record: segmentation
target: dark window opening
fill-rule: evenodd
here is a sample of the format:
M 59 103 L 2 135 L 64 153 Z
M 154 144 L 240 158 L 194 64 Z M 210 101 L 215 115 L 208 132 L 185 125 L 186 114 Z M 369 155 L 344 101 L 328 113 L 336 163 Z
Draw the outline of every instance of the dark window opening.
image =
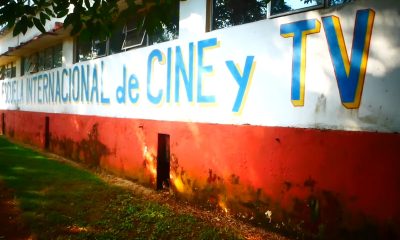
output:
M 151 45 L 157 43 L 173 40 L 178 38 L 179 26 L 179 1 L 171 1 L 174 3 L 169 6 L 168 14 L 169 18 L 166 24 L 162 24 L 154 29 L 151 33 L 145 32 L 145 25 L 147 22 L 146 18 L 138 18 L 137 16 L 128 19 L 124 25 L 116 28 L 112 33 L 110 37 L 105 40 L 85 40 L 78 36 L 75 42 L 75 61 L 79 62 L 93 59 L 126 51 Z M 155 23 L 147 23 L 151 25 Z
M 62 66 L 62 58 L 63 52 L 62 48 L 63 48 L 62 44 L 60 44 L 53 47 L 53 53 L 52 57 L 53 63 L 53 68 L 63 67 Z
M 160 190 L 164 188 L 169 188 L 170 184 L 170 136 L 166 134 L 158 134 L 158 140 L 157 161 L 157 190 Z
M 51 48 L 49 48 L 45 50 L 43 58 L 44 58 L 43 70 L 44 69 L 49 69 L 53 68 L 53 49 Z
M 106 56 L 107 48 L 107 41 L 105 40 L 94 40 L 93 43 L 93 47 L 92 52 L 93 56 L 91 57 L 96 58 L 97 58 L 101 57 Z
M 2 129 L 1 127 L 2 131 L 2 135 L 5 135 L 6 133 L 6 124 L 5 119 L 6 121 L 5 117 L 5 113 L 2 113 Z
M 36 72 L 48 70 L 53 68 L 62 67 L 62 44 L 58 44 L 58 45 L 36 52 L 28 56 L 22 58 L 21 63 L 21 76 L 28 74 L 36 73 Z
M 239 0 L 213 0 L 212 9 L 212 14 L 211 29 L 214 30 L 257 21 L 260 20 L 265 19 L 267 14 L 267 4 L 265 0 L 245 0 L 247 1 Z
M 14 62 L 13 62 L 0 66 L 0 80 L 8 79 L 16 77 L 16 66 Z
M 124 34 L 122 29 L 120 28 L 118 28 L 112 33 L 110 38 L 109 41 L 109 55 L 118 53 L 122 51 L 122 46 L 125 39 L 125 34 Z
M 47 115 L 45 118 L 45 126 L 44 143 L 44 147 L 47 151 L 49 149 L 50 145 L 50 119 Z
M 77 62 L 84 61 L 92 59 L 92 42 L 83 40 L 82 38 L 78 37 L 76 41 L 77 48 L 76 49 L 77 52 L 76 57 Z
M 340 5 L 346 3 L 352 2 L 354 0 L 329 0 L 328 2 L 328 6 L 333 6 Z

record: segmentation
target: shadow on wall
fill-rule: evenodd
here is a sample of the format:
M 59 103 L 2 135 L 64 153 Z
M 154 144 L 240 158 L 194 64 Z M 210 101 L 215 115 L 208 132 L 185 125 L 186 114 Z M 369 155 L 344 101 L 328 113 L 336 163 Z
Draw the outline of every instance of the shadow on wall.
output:
M 82 162 L 92 167 L 96 167 L 100 166 L 100 162 L 101 158 L 106 156 L 110 154 L 110 150 L 102 143 L 99 140 L 99 136 L 98 123 L 94 123 L 92 127 L 86 138 L 78 142 L 76 142 L 69 138 L 52 138 L 50 135 L 50 150 L 63 156 L 71 159 L 77 161 Z

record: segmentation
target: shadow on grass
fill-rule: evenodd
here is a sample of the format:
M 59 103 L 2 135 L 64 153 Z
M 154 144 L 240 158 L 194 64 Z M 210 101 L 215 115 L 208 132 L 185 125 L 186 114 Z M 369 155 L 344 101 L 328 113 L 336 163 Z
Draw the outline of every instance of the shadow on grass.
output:
M 177 214 L 167 207 L 154 202 L 150 202 L 123 189 L 108 185 L 96 176 L 85 170 L 75 168 L 69 165 L 49 159 L 32 150 L 17 146 L 0 137 L 0 177 L 8 188 L 13 189 L 20 205 L 24 219 L 30 227 L 33 233 L 40 239 L 236 239 L 240 238 L 237 234 L 229 230 L 215 228 L 191 215 Z

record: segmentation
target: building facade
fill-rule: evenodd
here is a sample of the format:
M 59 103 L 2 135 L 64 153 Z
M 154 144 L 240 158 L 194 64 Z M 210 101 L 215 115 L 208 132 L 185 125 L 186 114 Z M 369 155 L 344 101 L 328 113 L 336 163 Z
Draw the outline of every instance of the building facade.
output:
M 341 1 L 272 1 L 268 6 L 261 1 L 242 1 L 242 5 L 228 6 L 221 0 L 190 0 L 179 2 L 179 22 L 174 31 L 165 31 L 156 38 L 128 23 L 105 41 L 80 42 L 79 37 L 71 37 L 58 18 L 46 24 L 46 34 L 30 29 L 26 35 L 12 36 L 12 32 L 5 30 L 0 37 L 0 106 L 2 134 L 17 141 L 41 147 L 76 161 L 103 168 L 120 176 L 162 189 L 168 186 L 179 196 L 203 205 L 211 206 L 266 228 L 280 230 L 306 237 L 394 239 L 400 237 L 400 107 L 400 57 L 400 4 L 394 0 L 381 1 L 367 0 Z

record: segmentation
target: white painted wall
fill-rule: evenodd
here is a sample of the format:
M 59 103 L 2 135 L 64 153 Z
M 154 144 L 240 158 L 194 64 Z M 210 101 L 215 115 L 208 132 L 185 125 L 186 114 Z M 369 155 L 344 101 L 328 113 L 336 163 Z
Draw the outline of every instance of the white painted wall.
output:
M 340 8 L 307 12 L 243 25 L 204 33 L 204 27 L 191 33 L 189 27 L 181 26 L 180 39 L 79 64 L 75 66 L 90 66 L 91 79 L 95 64 L 99 70 L 102 61 L 104 65 L 103 72 L 98 71 L 98 77 L 103 79 L 103 85 L 98 87 L 105 97 L 110 99 L 110 104 L 81 101 L 46 103 L 29 103 L 24 99 L 17 103 L 7 102 L 6 95 L 7 81 L 0 82 L 0 109 L 19 109 L 25 111 L 94 115 L 116 117 L 201 122 L 227 124 L 246 124 L 266 126 L 275 126 L 391 132 L 400 132 L 400 93 L 400 57 L 400 25 L 399 6 L 395 0 L 381 1 L 361 0 Z M 292 61 L 292 38 L 283 38 L 280 34 L 280 26 L 286 23 L 315 18 L 321 21 L 321 16 L 337 15 L 340 19 L 349 55 L 352 44 L 354 23 L 357 10 L 371 8 L 376 12 L 368 63 L 361 103 L 359 109 L 347 109 L 342 105 L 325 35 L 325 29 L 321 26 L 320 33 L 309 35 L 307 39 L 307 56 L 305 102 L 304 107 L 294 107 L 290 100 L 291 93 Z M 176 46 L 181 48 L 186 69 L 189 65 L 189 43 L 194 43 L 196 53 L 198 52 L 198 41 L 217 38 L 219 46 L 204 51 L 203 66 L 212 66 L 214 74 L 204 74 L 203 79 L 204 86 L 202 90 L 204 95 L 212 95 L 216 98 L 213 104 L 188 103 L 181 77 L 180 103 L 166 103 L 166 89 L 168 62 L 168 48 L 172 53 L 171 72 L 172 100 L 174 99 L 175 66 Z M 226 65 L 226 60 L 234 61 L 242 70 L 247 56 L 253 56 L 256 63 L 252 81 L 248 89 L 248 95 L 241 114 L 232 113 L 232 109 L 237 93 L 238 85 Z M 118 87 L 122 85 L 124 64 L 128 79 L 133 73 L 138 80 L 139 90 L 131 92 L 139 94 L 139 101 L 135 104 L 129 103 L 119 104 L 116 99 Z M 154 94 L 163 89 L 163 101 L 159 104 L 152 104 L 147 96 L 147 73 L 149 56 L 154 49 L 160 50 L 165 56 L 165 64 L 155 62 L 149 90 Z M 186 1 L 181 4 L 181 22 L 192 15 L 188 13 L 203 4 L 205 1 Z M 198 77 L 198 54 L 194 55 L 194 98 L 196 101 Z M 192 19 L 196 23 L 201 22 L 205 25 L 205 13 L 194 11 L 200 16 Z M 66 70 L 72 69 L 70 55 L 66 54 Z M 24 80 L 24 97 L 27 96 L 27 76 Z M 68 80 L 64 80 L 64 89 L 69 89 Z M 70 49 L 71 43 L 64 43 L 64 49 Z M 62 75 L 63 68 L 52 70 Z
M 74 62 L 74 38 L 72 37 L 67 37 L 63 42 L 63 48 L 62 46 L 63 56 L 62 63 L 64 67 L 72 65 Z
M 179 39 L 190 39 L 195 38 L 201 36 L 206 32 L 207 10 L 207 0 L 190 0 L 186 1 L 180 1 L 180 10 L 179 33 Z

